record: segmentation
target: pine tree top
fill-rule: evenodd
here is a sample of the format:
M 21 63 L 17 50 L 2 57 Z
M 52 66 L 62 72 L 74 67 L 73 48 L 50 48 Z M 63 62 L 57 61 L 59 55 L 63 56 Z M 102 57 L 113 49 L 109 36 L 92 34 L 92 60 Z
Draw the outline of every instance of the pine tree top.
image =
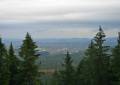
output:
M 12 41 L 10 44 L 10 49 L 13 50 L 14 49 L 13 46 Z
M 65 63 L 72 63 L 71 57 L 69 51 L 67 51 L 66 58 L 65 59 Z
M 14 53 L 14 49 L 11 41 L 9 49 L 9 56 L 13 56 L 11 57 L 15 56 Z
M 99 44 L 99 45 L 104 43 L 106 35 L 105 34 L 101 26 L 99 26 L 99 31 L 94 38 L 94 42 L 95 44 Z
M 99 26 L 99 31 L 96 35 L 96 37 L 103 38 L 101 37 L 105 37 L 105 34 L 101 26 Z
M 20 49 L 20 52 L 19 53 L 21 57 L 25 58 L 29 58 L 34 56 L 34 59 L 36 56 L 36 59 L 39 55 L 37 53 L 37 49 L 36 51 L 37 46 L 33 40 L 32 39 L 31 35 L 27 32 L 27 33 L 24 40 L 23 41 L 22 47 L 21 45 Z
M 101 25 L 99 27 L 99 31 L 103 31 Z
M 31 36 L 27 31 L 26 38 L 31 38 Z

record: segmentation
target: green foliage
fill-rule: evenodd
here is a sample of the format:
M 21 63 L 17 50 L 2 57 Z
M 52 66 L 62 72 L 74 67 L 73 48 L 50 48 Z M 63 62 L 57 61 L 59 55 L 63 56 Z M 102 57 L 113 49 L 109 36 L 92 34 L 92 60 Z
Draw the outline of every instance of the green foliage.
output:
M 18 85 L 19 77 L 18 78 L 19 68 L 18 70 L 19 62 L 20 62 L 18 58 L 16 57 L 12 43 L 11 42 L 8 53 L 9 59 L 9 66 L 10 76 L 9 85 Z
M 85 53 L 85 55 L 75 70 L 73 64 L 77 64 L 76 62 L 74 63 L 70 54 L 67 52 L 64 62 L 61 67 L 59 71 L 58 68 L 53 75 L 43 75 L 49 77 L 48 79 L 51 79 L 51 83 L 50 81 L 46 79 L 46 80 L 45 84 L 49 84 L 49 81 L 51 85 L 120 85 L 120 32 L 119 34 L 118 41 L 117 45 L 113 48 L 112 53 L 112 57 L 111 59 L 110 51 L 110 47 L 105 45 L 104 43 L 106 39 L 104 38 L 106 37 L 101 27 L 100 26 L 99 31 L 91 42 L 88 48 Z M 37 49 L 36 51 L 37 45 L 33 41 L 28 32 L 24 40 L 23 39 L 23 43 L 20 48 L 19 55 L 20 56 L 16 56 L 14 50 L 12 43 L 10 45 L 8 52 L 7 51 L 5 46 L 2 42 L 2 40 L 0 37 L 0 85 L 39 85 L 43 84 L 40 81 L 40 75 L 38 66 L 36 62 L 38 58 Z M 79 54 L 74 54 L 75 56 L 79 56 Z M 54 59 L 60 57 L 60 55 L 58 56 L 54 58 Z M 58 64 L 58 61 L 54 62 L 54 63 Z M 51 78 L 52 76 L 52 80 Z
M 109 46 L 105 46 L 104 43 L 105 39 L 105 35 L 101 27 L 100 26 L 99 31 L 96 35 L 94 39 L 95 49 L 96 49 L 95 53 L 96 57 L 95 64 L 98 66 L 95 67 L 96 71 L 95 69 L 96 73 L 96 84 L 99 85 L 110 85 L 110 80 L 109 79 L 110 75 L 109 77 L 110 65 L 110 55 L 108 54 L 109 50 Z
M 9 61 L 7 51 L 3 43 L 2 44 L 2 40 L 0 37 L 0 85 L 9 85 L 9 78 L 10 74 L 9 69 Z
M 59 85 L 74 85 L 75 83 L 75 73 L 74 68 L 72 64 L 73 61 L 72 60 L 70 56 L 69 52 L 67 52 L 66 57 L 63 64 L 63 70 L 60 71 L 58 75 Z
M 78 66 L 79 70 L 78 68 L 78 73 L 80 78 L 78 79 L 81 80 L 81 79 L 83 80 L 79 82 L 82 82 L 82 85 L 109 85 L 111 84 L 111 80 L 109 79 L 110 75 L 109 76 L 110 68 L 110 55 L 108 54 L 109 50 L 109 46 L 105 46 L 104 43 L 105 39 L 105 35 L 101 27 L 100 26 L 99 31 L 91 42 L 91 43 L 86 51 L 85 56 L 86 54 L 86 56 L 83 63 Z M 79 68 L 82 67 L 81 69 Z
M 85 53 L 85 57 L 81 60 L 78 66 L 76 74 L 77 78 L 77 85 L 97 85 L 95 84 L 96 80 L 96 73 L 95 75 L 96 71 L 95 73 L 97 65 L 95 61 L 96 61 L 96 56 L 95 52 L 96 50 L 93 42 L 92 40 L 88 48 Z
M 21 75 L 20 73 L 21 81 L 21 85 L 37 85 L 38 79 L 39 79 L 38 70 L 38 66 L 36 64 L 36 59 L 37 59 L 39 55 L 35 54 L 37 53 L 36 47 L 37 49 L 37 47 L 33 41 L 30 35 L 29 34 L 28 32 L 27 34 L 24 41 L 23 42 L 22 46 L 21 46 L 19 54 L 21 55 L 19 56 L 23 58 L 23 61 L 21 67 Z
M 85 76 L 85 72 L 86 73 L 90 71 L 88 71 L 86 72 L 85 69 L 86 62 L 86 58 L 84 57 L 80 62 L 78 65 L 77 69 L 76 67 L 76 72 L 75 77 L 76 75 L 76 81 L 75 85 L 85 85 L 85 79 L 86 81 Z M 88 82 L 86 82 L 86 83 L 87 83 Z
M 113 82 L 114 84 L 115 85 L 119 85 L 120 83 L 120 34 L 119 32 L 118 42 L 116 46 L 115 47 L 114 49 L 113 47 L 112 54 L 113 58 L 112 59 L 112 69 L 114 77 L 115 77 Z
M 59 85 L 60 81 L 59 80 L 59 75 L 57 70 L 56 70 L 53 75 L 51 82 L 51 84 L 49 85 Z

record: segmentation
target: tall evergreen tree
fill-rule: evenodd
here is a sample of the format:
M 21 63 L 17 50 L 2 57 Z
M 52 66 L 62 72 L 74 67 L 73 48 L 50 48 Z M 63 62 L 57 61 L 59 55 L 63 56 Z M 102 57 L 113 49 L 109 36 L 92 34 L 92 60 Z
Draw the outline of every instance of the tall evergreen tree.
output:
M 95 79 L 96 81 L 95 74 L 95 66 L 96 68 L 95 59 L 96 58 L 95 53 L 96 49 L 95 49 L 93 41 L 92 40 L 88 48 L 85 53 L 85 57 L 81 60 L 77 68 L 77 74 L 76 72 L 78 79 L 77 77 L 77 82 L 78 84 L 76 85 L 95 85 Z
M 113 57 L 112 60 L 112 67 L 113 75 L 115 76 L 114 85 L 119 85 L 120 83 L 120 33 L 119 33 L 117 45 L 116 45 L 114 49 L 113 47 L 112 53 Z
M 85 54 L 86 57 L 84 62 L 86 62 L 83 65 L 82 71 L 82 75 L 84 82 L 84 84 L 82 85 L 111 85 L 110 74 L 109 76 L 110 72 L 110 59 L 109 50 L 109 46 L 105 46 L 104 44 L 105 38 L 105 34 L 100 26 L 99 31 L 94 38 L 91 43 Z
M 7 53 L 7 51 L 4 44 L 3 45 L 2 40 L 0 37 L 0 85 L 9 85 L 9 61 Z
M 8 53 L 10 63 L 9 64 L 10 78 L 9 85 L 18 85 L 18 78 L 19 80 L 18 75 L 18 71 L 19 73 L 18 66 L 20 65 L 18 65 L 20 61 L 18 59 L 15 54 L 14 49 L 12 44 L 11 42 Z
M 94 39 L 95 47 L 96 51 L 95 52 L 96 57 L 95 62 L 94 64 L 98 65 L 95 67 L 96 83 L 98 85 L 110 85 L 111 84 L 110 75 L 110 69 L 111 71 L 110 66 L 110 57 L 109 50 L 109 46 L 105 46 L 104 44 L 105 40 L 105 36 L 106 37 L 104 32 L 103 31 L 101 27 L 100 26 L 99 31 L 96 35 Z
M 63 64 L 63 68 L 65 68 L 61 71 L 60 72 L 59 76 L 60 78 L 59 77 L 60 81 L 61 84 L 59 85 L 74 85 L 75 81 L 74 83 L 75 79 L 75 75 L 73 74 L 75 74 L 73 65 L 72 64 L 73 61 L 72 60 L 70 56 L 69 52 L 67 52 L 65 60 Z
M 108 54 L 109 50 L 109 46 L 105 46 L 104 44 L 105 38 L 106 37 L 105 34 L 102 29 L 100 25 L 99 31 L 96 35 L 94 39 L 95 47 L 96 51 L 96 55 L 95 53 L 96 57 L 95 64 L 97 65 L 95 69 L 96 69 L 96 76 L 97 82 L 96 80 L 97 85 L 110 85 L 110 81 L 112 80 L 109 80 L 110 75 L 109 77 L 110 67 L 110 55 Z
M 23 60 L 22 67 L 20 68 L 22 68 L 21 72 L 21 76 L 22 84 L 20 85 L 37 85 L 39 76 L 38 71 L 38 66 L 36 64 L 36 59 L 37 59 L 39 55 L 35 54 L 37 53 L 36 47 L 37 49 L 37 45 L 33 41 L 30 35 L 28 34 L 30 33 L 27 33 L 24 41 L 23 42 L 22 46 L 21 46 L 19 54 L 21 58 L 22 56 Z
M 86 74 L 90 71 L 86 70 L 86 67 L 88 67 L 86 63 L 86 57 L 84 57 L 80 62 L 76 70 L 76 72 L 75 77 L 76 75 L 75 82 L 76 80 L 75 85 L 89 85 L 87 84 L 88 82 L 86 82 L 88 76 L 84 75 Z M 89 83 L 89 84 L 90 84 L 91 83 Z

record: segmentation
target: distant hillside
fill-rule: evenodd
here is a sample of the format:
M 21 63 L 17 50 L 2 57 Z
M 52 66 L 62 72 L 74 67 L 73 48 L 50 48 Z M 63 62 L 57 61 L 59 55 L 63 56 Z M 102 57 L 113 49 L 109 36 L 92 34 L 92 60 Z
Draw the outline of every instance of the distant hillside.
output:
M 87 48 L 89 43 L 90 43 L 91 39 L 87 38 L 74 38 L 70 39 L 45 39 L 35 40 L 36 44 L 39 46 L 38 51 L 39 49 L 39 54 L 41 54 L 41 55 L 37 62 L 42 64 L 39 66 L 43 69 L 60 69 L 61 67 L 62 61 L 63 61 L 65 56 L 66 50 L 69 50 L 71 54 L 73 60 L 74 60 L 73 64 L 76 66 L 79 62 L 83 56 L 84 54 L 85 49 Z M 7 46 L 7 48 L 11 41 L 12 41 L 16 49 L 16 52 L 18 52 L 18 48 L 19 48 L 22 42 L 22 40 L 15 40 L 5 39 L 4 41 Z M 106 41 L 105 45 L 106 44 L 112 47 L 115 46 L 117 39 L 118 38 L 107 38 Z
M 62 54 L 51 54 L 44 56 L 46 55 L 40 56 L 40 57 L 38 61 L 39 64 L 41 60 L 41 66 L 39 66 L 43 69 L 60 69 L 62 64 L 65 57 L 65 54 L 61 53 Z M 80 52 L 76 53 L 72 53 L 71 56 L 73 60 L 73 65 L 76 66 L 80 61 L 83 56 L 83 53 L 85 52 Z

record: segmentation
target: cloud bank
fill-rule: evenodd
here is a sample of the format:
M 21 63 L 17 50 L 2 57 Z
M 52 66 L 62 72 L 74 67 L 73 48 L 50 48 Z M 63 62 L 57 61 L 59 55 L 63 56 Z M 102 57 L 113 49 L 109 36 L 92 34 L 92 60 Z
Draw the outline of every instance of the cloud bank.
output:
M 30 32 L 33 36 L 35 38 L 70 38 L 88 37 L 93 36 L 95 32 L 97 32 L 99 24 L 100 25 L 102 25 L 105 31 L 108 36 L 116 36 L 118 31 L 120 31 L 120 10 L 119 12 L 120 6 L 120 1 L 118 0 L 0 0 L 0 34 L 1 34 L 6 38 L 23 38 L 25 33 L 28 32 Z
M 104 20 L 120 20 L 119 14 L 120 16 L 120 11 L 118 11 L 120 8 L 120 1 L 118 0 L 1 0 L 0 3 L 0 20 L 34 20 L 97 20 L 95 19 Z

